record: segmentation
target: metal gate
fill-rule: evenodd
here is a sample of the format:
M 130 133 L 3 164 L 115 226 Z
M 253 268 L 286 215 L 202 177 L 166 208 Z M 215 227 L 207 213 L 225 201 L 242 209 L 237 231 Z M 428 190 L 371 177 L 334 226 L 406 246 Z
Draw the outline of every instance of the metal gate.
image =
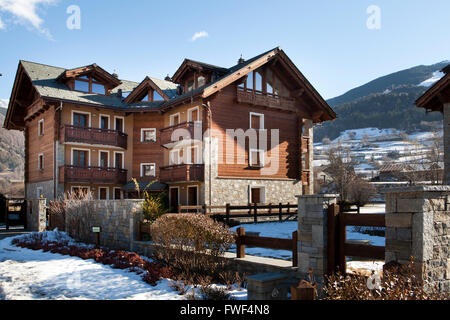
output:
M 6 200 L 4 212 L 6 230 L 13 226 L 23 226 L 26 230 L 27 224 L 27 203 L 25 199 L 21 198 L 11 198 Z

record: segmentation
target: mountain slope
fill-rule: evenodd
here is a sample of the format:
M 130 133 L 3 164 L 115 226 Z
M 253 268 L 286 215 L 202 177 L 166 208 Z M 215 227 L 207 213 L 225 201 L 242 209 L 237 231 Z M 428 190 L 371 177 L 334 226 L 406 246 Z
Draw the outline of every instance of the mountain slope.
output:
M 341 96 L 327 100 L 339 117 L 335 120 L 324 124 L 315 128 L 314 141 L 318 142 L 326 137 L 332 140 L 339 136 L 342 131 L 369 127 L 384 128 L 393 128 L 409 132 L 416 130 L 427 131 L 436 126 L 436 122 L 442 120 L 442 115 L 438 113 L 426 113 L 424 109 L 417 108 L 414 103 L 428 88 L 443 75 L 439 71 L 450 63 L 446 61 L 429 66 L 419 66 L 397 72 L 381 77 L 359 87 L 351 90 Z

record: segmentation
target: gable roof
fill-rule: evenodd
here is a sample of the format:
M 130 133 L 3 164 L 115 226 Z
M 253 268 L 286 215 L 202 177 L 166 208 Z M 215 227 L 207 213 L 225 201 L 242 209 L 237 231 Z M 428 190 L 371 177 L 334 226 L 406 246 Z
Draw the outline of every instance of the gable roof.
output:
M 184 74 L 190 67 L 201 70 L 214 71 L 220 74 L 224 74 L 228 72 L 230 70 L 227 68 L 221 67 L 214 65 L 190 59 L 185 59 L 183 62 L 174 74 L 171 79 L 173 82 L 178 83 L 181 78 Z
M 444 103 L 450 103 L 450 64 L 441 70 L 445 75 L 437 82 L 426 91 L 422 96 L 417 99 L 415 103 L 417 107 L 425 108 L 425 109 L 433 111 L 438 111 L 443 112 Z
M 218 77 L 211 82 L 189 92 L 177 95 L 177 84 L 170 81 L 147 77 L 140 83 L 126 80 L 120 80 L 111 75 L 95 64 L 73 69 L 68 69 L 32 62 L 21 60 L 18 69 L 24 72 L 30 79 L 41 98 L 52 101 L 59 101 L 82 104 L 96 107 L 111 108 L 120 111 L 164 111 L 186 100 L 195 98 L 206 99 L 230 84 L 243 77 L 252 71 L 272 61 L 279 63 L 288 71 L 295 84 L 315 107 L 313 118 L 314 122 L 329 120 L 336 118 L 336 114 L 282 50 L 277 47 L 237 64 L 228 69 L 192 60 L 186 59 L 176 73 L 183 68 L 193 64 L 217 72 Z M 101 74 L 106 78 L 114 78 L 120 84 L 113 88 L 110 95 L 102 95 L 71 90 L 67 85 L 59 80 L 91 71 Z M 133 93 L 148 85 L 156 90 L 167 100 L 154 102 L 131 102 Z M 124 92 L 130 92 L 131 99 L 124 99 L 118 94 L 120 90 Z M 14 97 L 12 95 L 7 115 L 11 112 Z M 19 85 L 15 83 L 14 87 Z
M 61 81 L 73 78 L 82 76 L 88 74 L 94 74 L 97 79 L 104 81 L 112 88 L 116 87 L 121 84 L 120 80 L 105 70 L 94 63 L 94 64 L 89 65 L 68 70 L 66 70 L 60 74 L 57 78 L 58 81 Z
M 159 93 L 163 97 L 166 102 L 177 95 L 176 90 L 177 88 L 176 84 L 163 80 L 153 79 L 147 76 L 139 85 L 135 87 L 132 91 L 124 100 L 125 103 L 130 103 L 134 101 L 140 94 L 144 93 L 143 91 L 149 88 L 151 88 Z

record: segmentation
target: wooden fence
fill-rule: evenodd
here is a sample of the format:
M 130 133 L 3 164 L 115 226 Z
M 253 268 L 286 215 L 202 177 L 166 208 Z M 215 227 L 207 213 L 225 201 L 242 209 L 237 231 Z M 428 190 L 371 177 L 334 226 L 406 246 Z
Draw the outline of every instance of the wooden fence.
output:
M 294 268 L 298 265 L 298 254 L 297 250 L 298 234 L 296 230 L 292 234 L 292 239 L 288 239 L 265 237 L 245 235 L 245 228 L 240 227 L 236 231 L 236 252 L 237 258 L 245 258 L 245 246 L 249 246 L 265 248 L 279 250 L 287 250 L 292 251 L 292 262 Z
M 285 204 L 281 203 L 277 204 L 261 204 L 253 203 L 255 204 L 239 205 L 233 205 L 227 204 L 224 206 L 209 206 L 205 205 L 191 206 L 186 206 L 180 205 L 178 208 L 178 213 L 190 212 L 191 213 L 201 213 L 206 214 L 215 220 L 224 221 L 229 224 L 231 218 L 253 218 L 254 223 L 258 222 L 258 218 L 263 217 L 278 217 L 279 221 L 283 221 L 283 217 L 296 215 L 297 211 L 298 205 L 289 203 Z
M 328 273 L 332 273 L 338 270 L 345 273 L 346 267 L 346 257 L 358 257 L 385 260 L 385 247 L 350 243 L 347 242 L 347 234 L 346 232 L 347 226 L 385 227 L 385 214 L 360 214 L 341 211 L 338 205 L 333 204 L 328 207 Z

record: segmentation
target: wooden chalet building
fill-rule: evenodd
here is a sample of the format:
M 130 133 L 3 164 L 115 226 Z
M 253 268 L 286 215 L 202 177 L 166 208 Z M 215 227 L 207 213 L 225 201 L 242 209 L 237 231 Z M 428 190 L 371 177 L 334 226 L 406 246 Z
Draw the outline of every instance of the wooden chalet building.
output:
M 150 186 L 150 190 L 168 190 L 172 208 L 179 204 L 194 204 L 223 205 L 227 203 L 270 202 L 295 202 L 295 195 L 313 193 L 312 157 L 313 152 L 312 129 L 314 123 L 331 120 L 337 117 L 330 107 L 280 48 L 276 48 L 245 61 L 241 59 L 232 68 L 224 68 L 186 59 L 172 77 L 161 80 L 147 77 L 140 83 L 119 79 L 116 74 L 111 74 L 95 64 L 71 69 L 67 69 L 25 61 L 19 63 L 4 125 L 6 129 L 23 130 L 25 137 L 25 172 L 26 198 L 44 197 L 52 200 L 68 191 L 79 190 L 90 191 L 95 198 L 104 199 L 126 198 L 135 196 L 132 178 L 136 178 L 142 187 L 154 180 L 158 181 Z M 277 171 L 270 175 L 263 174 L 266 158 L 273 150 L 250 150 L 233 139 L 234 147 L 244 149 L 245 163 L 224 163 L 218 160 L 218 149 L 225 149 L 225 139 L 185 139 L 174 141 L 172 134 L 178 127 L 193 132 L 200 129 L 202 134 L 211 129 L 224 135 L 227 129 L 279 129 Z M 206 163 L 203 156 L 206 152 L 211 160 Z
M 444 184 L 450 184 L 450 64 L 441 71 L 445 74 L 441 79 L 428 89 L 416 102 L 417 107 L 424 108 L 430 112 L 437 111 L 443 114 L 444 149 Z

